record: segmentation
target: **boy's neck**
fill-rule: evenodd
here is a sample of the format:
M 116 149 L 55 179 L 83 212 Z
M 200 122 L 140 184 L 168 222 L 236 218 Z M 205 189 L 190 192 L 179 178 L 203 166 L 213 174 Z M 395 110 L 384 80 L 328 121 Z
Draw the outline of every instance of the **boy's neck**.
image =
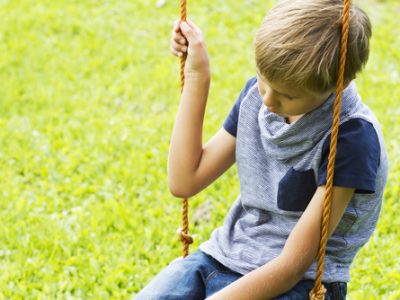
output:
M 285 118 L 286 123 L 291 124 L 295 122 L 301 118 L 304 114 L 300 115 L 294 116 L 289 116 Z

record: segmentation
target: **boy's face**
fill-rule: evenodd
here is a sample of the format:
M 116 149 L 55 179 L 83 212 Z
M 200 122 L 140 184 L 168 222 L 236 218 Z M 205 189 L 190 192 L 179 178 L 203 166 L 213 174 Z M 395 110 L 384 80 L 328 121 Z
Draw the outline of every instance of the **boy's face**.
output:
M 268 82 L 257 70 L 258 89 L 263 102 L 267 107 L 269 111 L 277 114 L 281 116 L 296 120 L 306 113 L 307 113 L 318 107 L 325 102 L 331 93 L 330 91 L 323 94 L 318 94 L 294 88 L 278 82 Z

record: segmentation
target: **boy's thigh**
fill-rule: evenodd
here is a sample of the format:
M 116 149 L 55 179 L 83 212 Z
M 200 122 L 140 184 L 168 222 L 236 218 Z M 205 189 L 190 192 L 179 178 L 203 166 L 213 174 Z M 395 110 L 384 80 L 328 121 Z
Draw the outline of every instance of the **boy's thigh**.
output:
M 278 297 L 274 300 L 309 300 L 309 293 L 313 287 L 315 281 L 309 280 L 301 281 L 294 287 L 289 291 Z M 347 292 L 347 284 L 343 282 L 336 282 L 332 283 L 324 284 L 327 291 L 325 295 L 325 300 L 345 300 Z
M 166 300 L 193 299 L 193 300 L 205 298 L 205 288 L 201 272 L 202 266 L 207 262 L 204 262 L 204 254 L 198 251 L 190 255 L 184 259 L 177 259 L 173 261 L 149 282 L 133 299 L 136 300 Z
M 242 275 L 225 268 L 222 269 L 216 270 L 210 274 L 206 280 L 206 297 L 209 297 L 220 290 L 242 277 Z

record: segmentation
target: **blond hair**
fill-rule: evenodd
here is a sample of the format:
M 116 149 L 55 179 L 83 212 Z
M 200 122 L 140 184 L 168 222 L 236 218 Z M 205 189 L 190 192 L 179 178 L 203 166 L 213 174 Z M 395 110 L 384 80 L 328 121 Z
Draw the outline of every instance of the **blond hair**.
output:
M 337 80 L 341 34 L 343 0 L 282 0 L 269 11 L 256 35 L 255 42 L 255 49 L 256 65 L 260 73 L 270 82 L 284 82 L 314 92 L 326 92 L 334 89 Z M 369 53 L 369 40 L 371 36 L 371 25 L 368 16 L 359 8 L 352 5 L 350 11 L 350 25 L 347 52 L 347 58 L 345 72 L 345 82 L 349 83 L 367 62 Z

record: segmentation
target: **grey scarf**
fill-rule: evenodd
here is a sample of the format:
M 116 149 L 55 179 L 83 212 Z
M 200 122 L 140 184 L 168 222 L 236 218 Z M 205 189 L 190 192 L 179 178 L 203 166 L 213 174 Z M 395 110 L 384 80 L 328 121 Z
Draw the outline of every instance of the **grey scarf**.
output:
M 258 120 L 263 146 L 267 153 L 272 156 L 281 161 L 286 161 L 295 159 L 313 148 L 324 136 L 330 129 L 332 122 L 333 107 L 335 94 L 332 94 L 321 106 L 306 114 L 292 124 L 287 124 L 284 118 L 274 113 L 271 113 L 264 104 L 260 109 Z M 343 92 L 341 108 L 341 120 L 343 121 L 356 107 L 360 100 L 356 90 L 355 84 L 351 83 Z

